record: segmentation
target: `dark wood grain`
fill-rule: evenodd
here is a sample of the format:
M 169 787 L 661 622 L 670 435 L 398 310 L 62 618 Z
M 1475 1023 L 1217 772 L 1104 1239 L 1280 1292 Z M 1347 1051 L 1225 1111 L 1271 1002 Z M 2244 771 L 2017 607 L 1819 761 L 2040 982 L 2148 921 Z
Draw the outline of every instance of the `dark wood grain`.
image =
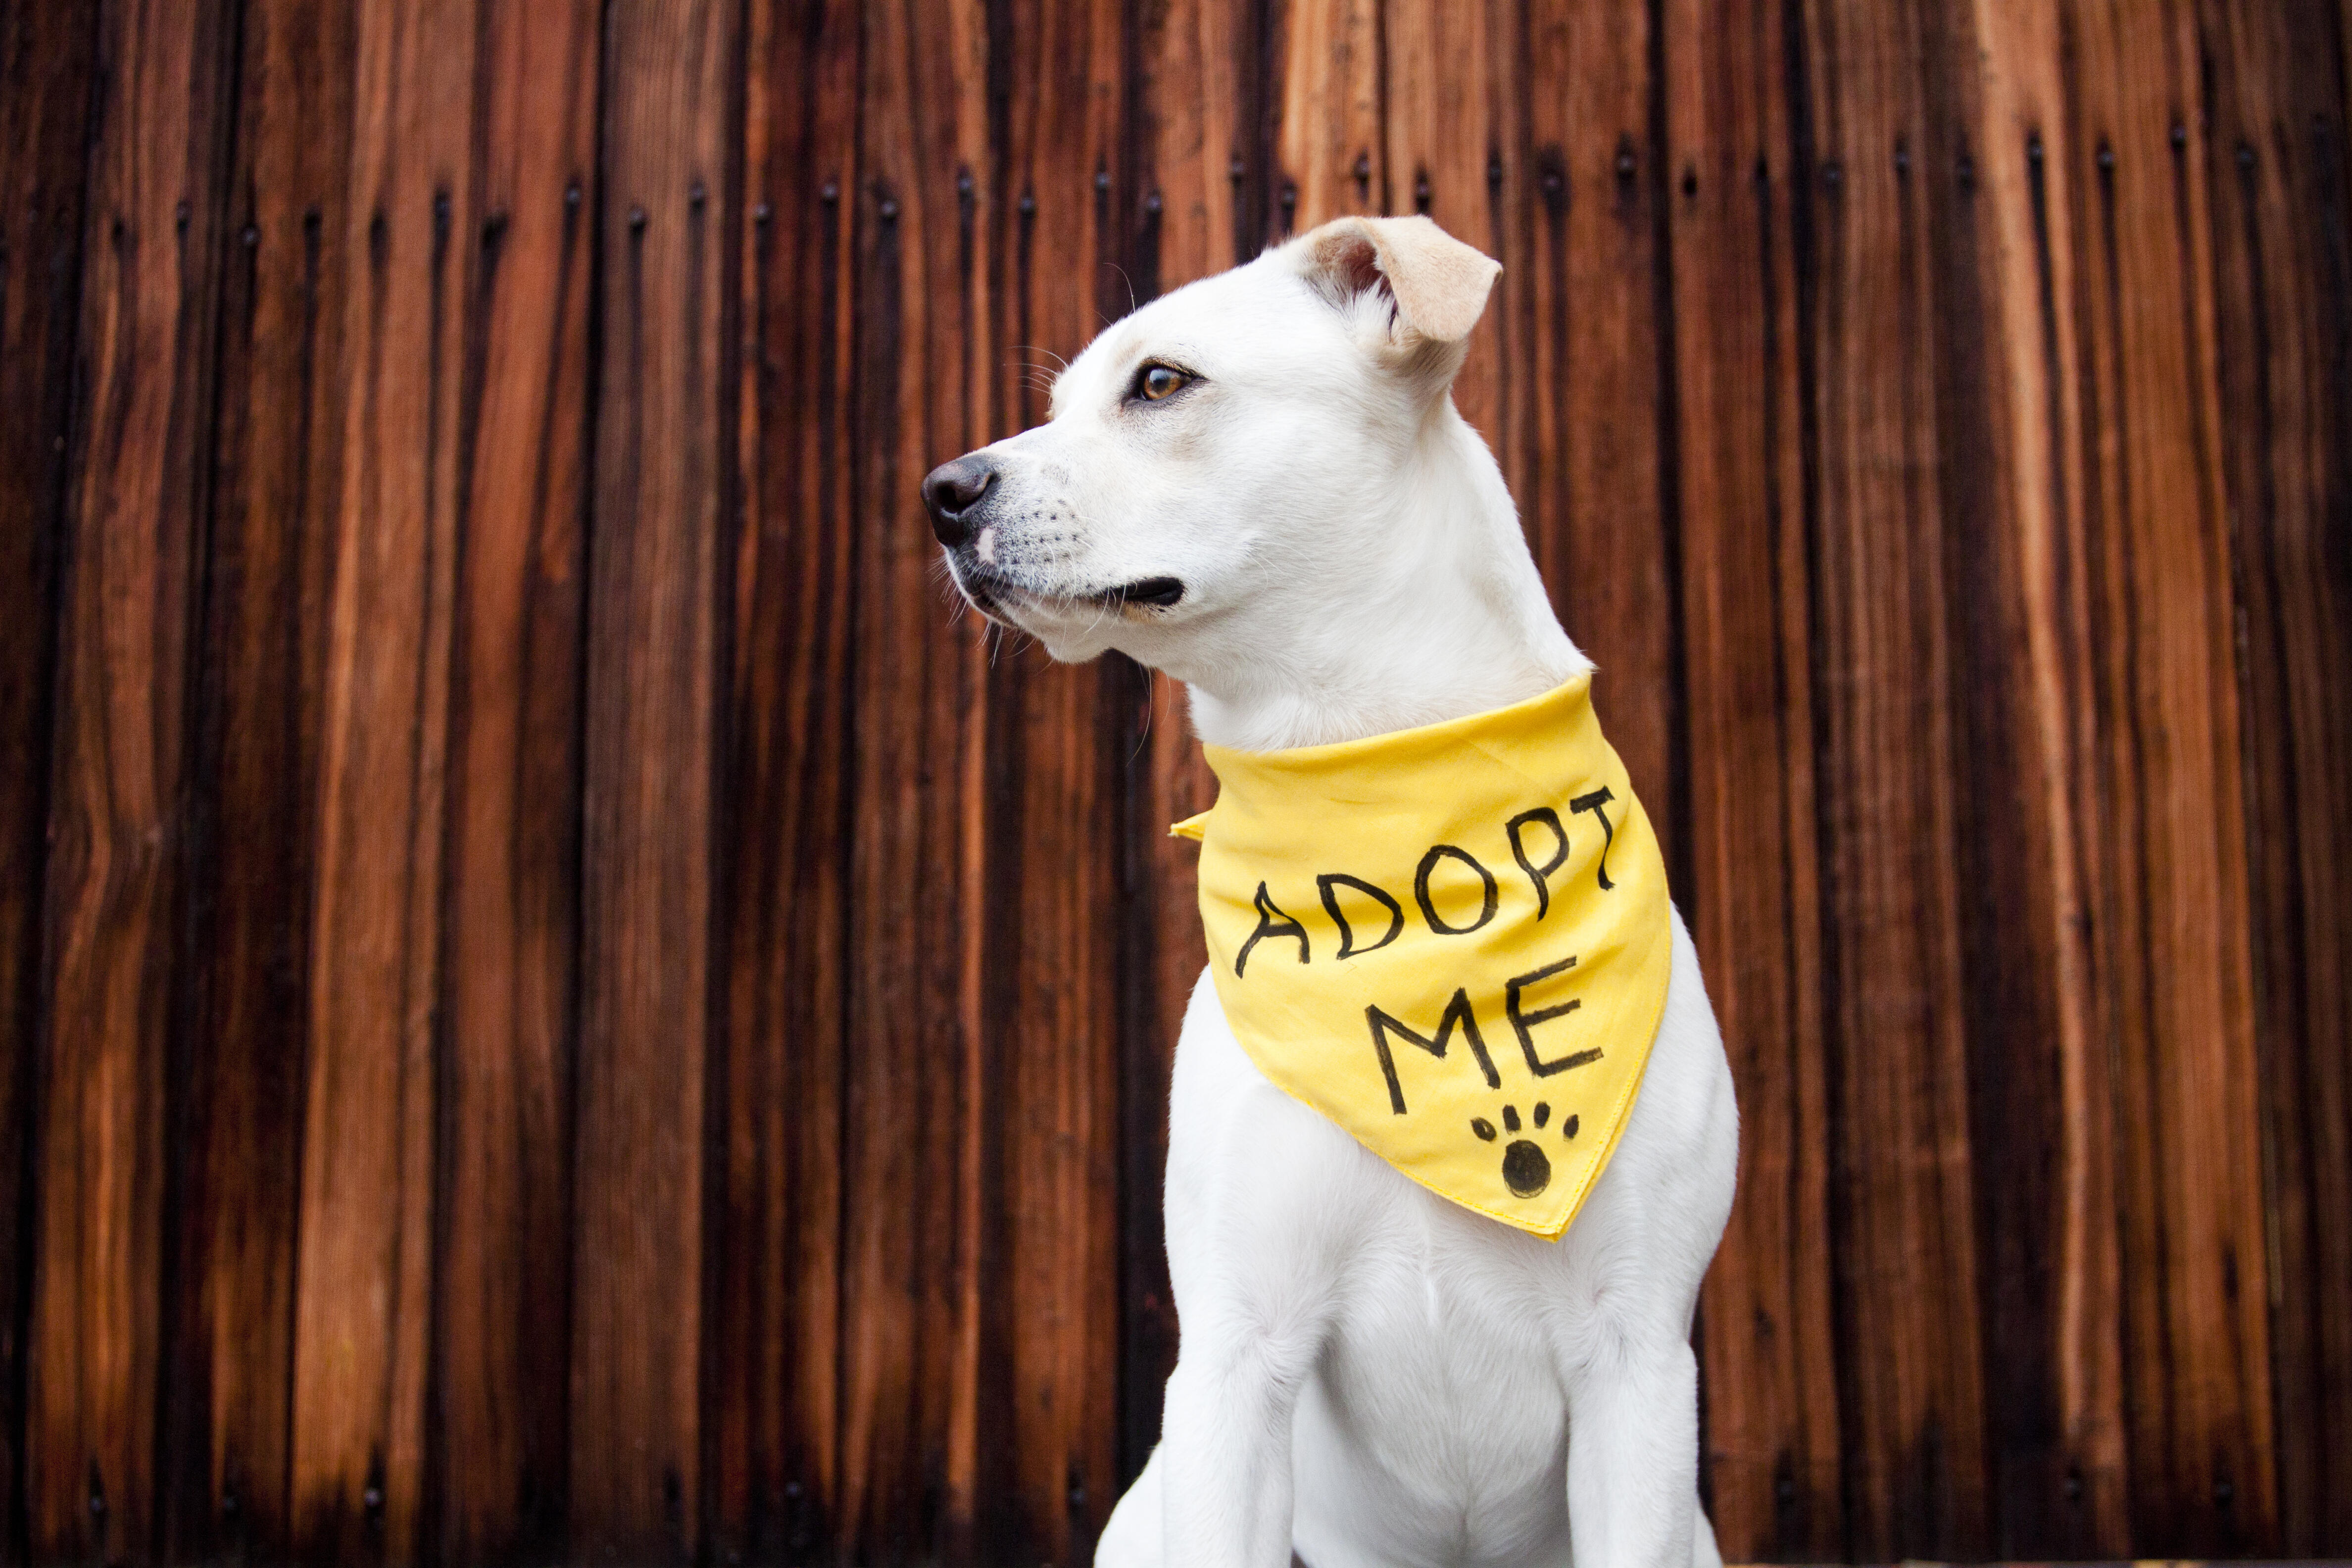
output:
M 1510 474 L 1534 554 L 1568 634 L 1601 666 L 1594 701 L 1675 867 L 1680 860 L 1680 784 L 1674 770 L 1681 721 L 1675 648 L 1678 588 L 1660 450 L 1665 311 L 1656 247 L 1650 137 L 1654 91 L 1649 6 L 1622 0 L 1606 5 L 1529 4 L 1521 47 L 1532 76 L 1519 127 L 1525 139 L 1506 199 L 1521 205 L 1526 258 L 1504 275 L 1505 296 L 1526 289 L 1533 322 L 1522 351 L 1530 374 L 1514 383 L 1512 424 L 1524 430 L 1524 474 Z
M 1381 167 L 1384 210 L 1396 215 L 1425 214 L 1451 233 L 1497 257 L 1507 248 L 1497 232 L 1504 193 L 1517 189 L 1503 162 L 1503 148 L 1513 139 L 1505 123 L 1508 100 L 1494 90 L 1499 54 L 1509 47 L 1509 9 L 1486 3 L 1450 5 L 1436 0 L 1391 0 L 1382 12 L 1385 156 Z M 1472 335 L 1468 354 L 1452 389 L 1456 406 L 1497 451 L 1501 451 L 1505 364 L 1501 348 L 1504 311 L 1492 302 Z M 1361 166 L 1368 180 L 1376 172 L 1369 159 Z
M 1004 1420 L 1006 1309 L 1002 1292 L 982 1297 L 1003 1224 L 990 1152 L 1000 1141 L 1002 1078 L 990 1054 L 983 945 L 990 942 L 982 768 L 995 716 L 980 625 L 942 594 L 918 487 L 929 467 L 985 442 L 994 423 L 986 391 L 1014 351 L 991 325 L 992 236 L 1014 233 L 1014 199 L 993 153 L 1003 135 L 973 89 L 1003 68 L 1003 43 L 978 7 L 959 3 L 864 12 L 860 163 L 840 188 L 841 221 L 855 236 L 855 441 L 854 739 L 846 1059 L 843 1075 L 838 1520 L 842 1539 L 877 1557 L 975 1552 L 1001 1502 L 1006 1445 L 982 1442 L 982 1413 Z
M 90 154 L 70 509 L 58 630 L 55 766 L 46 895 L 47 993 L 33 1169 L 36 1238 L 24 1455 L 27 1546 L 34 1558 L 148 1557 L 154 1550 L 153 1463 L 160 1363 L 167 1063 L 189 976 L 179 969 L 186 846 L 183 814 L 208 479 L 215 310 L 232 39 L 221 5 L 149 6 L 125 0 L 102 11 L 96 58 L 115 89 L 100 100 Z
M 228 242 L 222 282 L 216 492 L 207 564 L 206 647 L 193 796 L 200 816 L 192 931 L 203 984 L 173 1122 L 182 1157 L 166 1308 L 173 1374 L 166 1385 L 160 1479 L 165 1556 L 288 1552 L 291 1543 L 289 1500 L 296 1253 L 310 1011 L 315 798 L 334 551 L 331 528 L 341 495 L 352 69 L 355 37 L 349 5 L 271 2 L 245 11 Z
M 1144 232 L 1150 236 L 1147 276 L 1138 277 L 1139 295 L 1148 299 L 1235 264 L 1237 246 L 1255 252 L 1255 237 L 1235 222 L 1236 160 L 1246 168 L 1244 148 L 1250 131 L 1252 109 L 1244 95 L 1248 58 L 1253 54 L 1249 8 L 1242 0 L 1174 0 L 1153 13 L 1139 38 L 1133 109 Z
M 756 1559 L 803 1559 L 830 1539 L 839 1475 L 835 1356 L 840 1332 L 842 1075 L 845 1069 L 850 843 L 850 607 L 857 544 L 852 524 L 852 237 L 840 194 L 857 187 L 858 11 L 853 6 L 756 4 L 748 14 L 746 128 L 740 481 L 744 514 L 737 561 L 729 830 L 738 846 L 729 879 L 729 1031 L 714 1380 L 706 1397 L 713 1430 L 713 1546 Z
M 1177 1335 L 1160 1226 L 1170 1057 L 1201 961 L 1191 849 L 1162 836 L 1213 794 L 1175 689 L 1118 660 L 1073 670 L 958 612 L 915 495 L 927 468 L 1041 419 L 1051 371 L 1125 310 L 1339 212 L 1427 212 L 1506 264 L 1456 396 L 1496 447 L 1563 619 L 1603 669 L 1610 726 L 1658 821 L 1724 1026 L 1745 1114 L 1741 1195 L 1700 1313 L 1707 1501 L 1734 1558 L 2352 1552 L 2339 1470 L 2352 1449 L 2351 1206 L 2352 584 L 2344 546 L 2352 247 L 2344 11 L 2321 0 L 1739 1 L 1166 0 L 754 1 L 736 6 L 0 0 L 0 1556 L 47 1561 L 1079 1561 L 1153 1440 Z
M 589 585 L 581 1022 L 576 1074 L 570 1515 L 576 1551 L 640 1563 L 690 1558 L 699 1541 L 707 1121 L 719 955 L 714 950 L 720 721 L 724 711 L 735 364 L 731 345 L 740 172 L 730 135 L 740 83 L 737 17 L 725 10 L 653 4 L 618 7 L 606 18 L 598 257 L 602 268 Z
M 1829 1162 L 1808 616 L 1811 595 L 1796 273 L 1798 206 L 1804 197 L 1790 159 L 1798 107 L 1784 99 L 1788 13 L 1769 1 L 1727 11 L 1685 5 L 1664 12 L 1673 255 L 1679 516 L 1691 775 L 1687 883 L 1675 890 L 1695 935 L 1733 1067 L 1742 1119 L 1739 1194 L 1700 1310 L 1707 1471 L 1718 1543 L 1731 1559 L 1837 1559 L 1845 1550 L 1829 1233 Z
M 1042 378 L 1044 359 L 1005 305 L 1021 247 L 1034 243 L 1039 190 L 1013 155 L 1014 70 L 1036 58 L 1042 37 L 1022 7 L 937 0 L 910 9 L 911 38 L 900 47 L 870 32 L 868 48 L 904 61 L 903 141 L 882 152 L 868 142 L 878 264 L 894 238 L 886 203 L 899 195 L 897 262 L 905 329 L 886 382 L 900 391 L 897 482 L 863 494 L 860 506 L 887 536 L 880 545 L 894 591 L 915 584 L 909 568 L 923 561 L 929 589 L 868 624 L 912 631 L 925 653 L 929 685 L 916 700 L 898 700 L 938 755 L 901 752 L 916 774 L 876 777 L 873 785 L 903 790 L 915 781 L 932 798 L 900 822 L 919 830 L 893 847 L 940 854 L 881 900 L 890 920 L 914 919 L 922 967 L 919 1058 L 896 1061 L 915 1079 L 856 1104 L 866 1173 L 887 1161 L 893 1174 L 860 1184 L 865 1214 L 898 1205 L 908 1172 L 939 1202 L 919 1205 L 908 1228 L 919 1291 L 906 1323 L 914 1335 L 906 1461 L 925 1478 L 921 1510 L 897 1509 L 872 1493 L 866 1505 L 877 1517 L 905 1516 L 884 1539 L 928 1539 L 933 1550 L 976 1559 L 1005 1556 L 1024 1500 L 1013 1491 L 1014 1307 L 1006 1149 L 1013 1142 L 1004 1014 L 1013 1002 L 1016 868 L 1005 863 L 992 805 L 1021 786 L 991 772 L 1002 751 L 1006 701 L 994 675 L 1012 646 L 941 588 L 918 487 L 929 468 L 1032 421 L 1009 385 Z M 916 1134 L 908 1116 L 919 1107 L 930 1131 Z M 895 658 L 869 643 L 861 658 Z
M 339 448 L 339 482 L 323 531 L 332 541 L 319 726 L 310 1012 L 294 1326 L 292 1508 L 297 1550 L 323 1556 L 407 1561 L 425 1539 L 425 1428 L 435 1272 L 433 1233 L 438 1085 L 435 1057 L 445 945 L 447 735 L 461 483 L 466 310 L 477 196 L 469 142 L 478 31 L 474 6 L 457 0 L 398 14 L 363 6 L 355 13 L 352 127 L 346 174 L 342 421 L 318 436 Z
M 1123 1487 L 1138 1474 L 1160 1438 L 1165 1384 L 1176 1363 L 1178 1328 L 1165 1249 L 1164 1201 L 1170 1116 L 1169 1086 L 1182 1019 L 1197 985 L 1205 980 L 1205 943 L 1197 915 L 1197 851 L 1167 833 L 1168 826 L 1211 807 L 1217 787 L 1192 736 L 1187 705 L 1180 684 L 1154 673 L 1150 679 L 1144 735 L 1131 754 L 1129 798 L 1134 872 L 1128 979 L 1135 998 L 1124 1014 L 1120 1081 L 1121 1251 L 1119 1301 L 1122 1345 L 1118 1400 L 1118 1481 Z
M 75 350 L 79 317 L 86 186 L 99 5 L 89 3 L 52 5 L 24 0 L 0 6 L 0 755 L 13 760 L 0 770 L 0 1555 L 13 1561 L 21 1552 L 26 1313 L 31 1259 L 26 1156 L 36 1078 L 58 616 L 57 592 L 68 487 Z
M 2352 556 L 2344 547 L 2352 389 L 2345 351 L 2352 306 L 2352 226 L 2347 226 L 2344 53 L 2329 40 L 2342 22 L 2331 7 L 2310 5 L 2244 9 L 2206 5 L 2198 10 L 2201 56 L 2210 63 L 2211 133 L 2204 144 L 2214 255 L 2217 365 L 2236 613 L 2247 855 L 2252 886 L 2263 1145 L 2263 1206 L 2270 1256 L 2279 1531 L 2263 1549 L 2309 1555 L 2352 1539 L 2352 1499 L 2336 1479 L 2352 1465 L 2352 1323 L 2336 1305 L 2352 1298 L 2352 1237 L 2326 1216 L 2352 1212 L 2352 1084 L 2344 1047 L 2352 1024 L 2352 710 L 2340 673 L 2352 666 Z
M 2074 336 L 2059 313 L 2073 263 L 2063 216 L 2068 175 L 2085 165 L 2064 131 L 2054 11 L 2014 6 L 1971 20 L 1930 13 L 1923 16 L 1925 147 L 1954 149 L 1949 170 L 1921 163 L 1932 237 L 1938 482 L 1952 652 L 1950 705 L 1963 787 L 1956 793 L 1968 1086 L 1992 1551 L 2001 1556 L 2100 1557 L 2126 1550 L 2112 1079 L 2099 1028 L 2083 848 L 2095 801 L 2080 742 L 2091 717 L 2081 580 L 2079 425 L 2071 399 Z
M 2200 47 L 2191 10 L 2088 11 L 2075 20 L 2079 138 L 2110 153 L 2078 195 L 2085 416 L 2098 460 L 2087 481 L 2103 795 L 2101 907 L 2108 911 L 2100 955 L 2114 1012 L 2125 1303 L 2125 1365 L 2133 1535 L 2218 1551 L 2266 1551 L 2276 1520 L 2261 1178 L 2259 1109 L 2245 838 L 2210 825 L 2242 820 L 2241 739 L 2214 337 L 2209 192 L 2197 100 Z
M 595 170 L 600 10 L 591 4 L 489 8 L 482 17 L 469 95 L 473 196 L 450 243 L 467 262 L 453 280 L 462 285 L 454 505 L 457 507 L 446 774 L 443 1020 L 436 1037 L 437 1189 L 425 1541 L 454 1561 L 544 1559 L 562 1543 L 569 1456 L 572 1068 L 578 943 L 582 692 L 589 431 L 589 329 L 595 227 L 587 195 Z
M 1921 96 L 1919 14 L 1913 6 L 1822 4 L 1805 7 L 1810 136 L 1798 162 L 1811 184 L 1801 306 L 1815 479 L 1807 499 L 1812 572 L 1816 772 L 1833 1160 L 1832 1210 L 1848 1551 L 1861 1557 L 1982 1555 L 1986 1537 L 1982 1348 L 1979 1321 L 1951 1284 L 1977 1279 L 1965 1050 L 1952 663 L 1932 334 L 1931 207 L 1957 197 L 1958 157 L 1929 141 Z
M 1132 1480 L 1159 1440 L 1165 1381 L 1175 1364 L 1177 1328 L 1165 1255 L 1164 1208 L 1169 1081 L 1181 1019 L 1205 964 L 1205 942 L 1197 914 L 1196 849 L 1167 834 L 1168 826 L 1213 805 L 1216 784 L 1192 737 L 1187 703 L 1177 682 L 1153 675 L 1139 742 L 1128 750 L 1126 841 L 1130 860 L 1120 1052 L 1120 1370 L 1118 1388 L 1118 1485 Z M 1247 16 L 1236 0 L 1181 0 L 1155 13 L 1139 42 L 1141 79 L 1131 111 L 1139 121 L 1137 177 L 1141 188 L 1135 287 L 1145 301 L 1231 265 L 1235 247 L 1234 158 L 1248 117 L 1238 56 L 1245 46 Z
M 1539 356 L 1560 359 L 1566 321 L 1545 309 L 1559 290 L 1558 262 L 1568 193 L 1566 172 L 1554 146 L 1538 141 L 1538 117 L 1548 128 L 1557 120 L 1557 109 L 1537 105 L 1538 85 L 1560 67 L 1558 29 L 1542 29 L 1529 7 L 1498 0 L 1486 9 L 1490 135 L 1486 169 L 1491 230 L 1475 240 L 1502 265 L 1481 326 L 1492 323 L 1498 362 L 1489 436 L 1532 550 L 1538 532 L 1538 471 L 1542 453 L 1557 444 L 1552 395 Z
M 1278 178 L 1274 190 L 1273 237 L 1301 232 L 1339 215 L 1389 211 L 1391 181 L 1381 120 L 1382 8 L 1375 0 L 1296 0 L 1282 6 L 1277 55 L 1266 63 L 1269 89 L 1275 92 Z
M 1118 901 L 1126 816 L 1118 797 L 1126 755 L 1138 741 L 1149 691 L 1132 666 L 1116 658 L 1081 668 L 1051 665 L 1034 648 L 999 658 L 991 670 L 990 971 L 996 986 L 983 1026 L 995 1031 L 1002 1061 L 1002 1285 L 1007 1314 L 1005 1514 L 998 1551 L 1005 1559 L 1085 1564 L 1113 1500 L 1117 1351 Z M 1035 202 L 1034 215 L 1020 208 L 1000 260 L 1005 334 L 1031 354 L 1070 358 L 1132 301 L 1123 267 L 1119 139 L 1126 123 L 1121 76 L 1127 42 L 1120 10 L 1083 0 L 1041 0 L 1016 9 L 1005 179 Z M 1042 400 L 1015 397 L 1016 426 L 1043 418 Z

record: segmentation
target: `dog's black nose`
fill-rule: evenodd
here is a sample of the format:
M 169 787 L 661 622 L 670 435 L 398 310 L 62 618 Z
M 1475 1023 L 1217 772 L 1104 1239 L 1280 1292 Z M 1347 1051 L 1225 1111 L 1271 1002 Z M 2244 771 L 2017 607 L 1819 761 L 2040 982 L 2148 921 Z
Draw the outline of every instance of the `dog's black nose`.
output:
M 941 544 L 951 548 L 962 542 L 969 533 L 964 518 L 982 500 L 998 475 L 986 458 L 974 454 L 957 458 L 932 470 L 922 483 L 921 494 L 932 522 L 933 531 Z

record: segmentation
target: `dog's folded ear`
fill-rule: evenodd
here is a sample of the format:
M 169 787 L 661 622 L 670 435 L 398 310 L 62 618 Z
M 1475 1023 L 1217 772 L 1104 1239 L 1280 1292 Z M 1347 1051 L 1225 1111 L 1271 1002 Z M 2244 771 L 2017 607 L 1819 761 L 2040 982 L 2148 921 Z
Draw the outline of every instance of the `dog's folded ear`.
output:
M 1338 306 L 1375 292 L 1391 302 L 1394 333 L 1401 339 L 1451 345 L 1465 342 L 1482 314 L 1500 264 L 1454 237 L 1425 216 L 1378 218 L 1347 216 L 1321 225 L 1298 240 L 1301 268 L 1308 282 Z

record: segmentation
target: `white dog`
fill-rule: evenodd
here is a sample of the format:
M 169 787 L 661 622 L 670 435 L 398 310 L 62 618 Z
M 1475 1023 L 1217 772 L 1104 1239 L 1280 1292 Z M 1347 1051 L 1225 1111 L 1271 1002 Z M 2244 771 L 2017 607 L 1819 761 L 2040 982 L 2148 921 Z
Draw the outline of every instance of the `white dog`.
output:
M 1696 1491 L 1696 1369 L 1689 1337 L 1696 1300 L 1733 1198 L 1738 1127 L 1728 1068 L 1689 936 L 1675 916 L 1667 999 L 1640 1096 L 1612 1160 L 1562 1241 L 1549 1243 L 1434 1196 L 1266 1079 L 1238 1044 L 1206 976 L 1193 993 L 1175 1058 L 1166 1203 L 1168 1249 L 1182 1339 L 1158 1449 L 1110 1519 L 1096 1560 L 1106 1568 L 1286 1568 L 1294 1551 L 1309 1564 L 1582 1564 L 1586 1568 L 1684 1568 L 1719 1561 Z M 1057 380 L 1049 423 L 936 469 L 923 491 L 957 584 L 975 605 L 1075 662 L 1115 647 L 1185 682 L 1198 735 L 1230 749 L 1265 751 L 1368 737 L 1493 710 L 1550 690 L 1590 667 L 1552 613 L 1496 462 L 1454 407 L 1449 388 L 1498 268 L 1425 219 L 1346 219 L 1155 301 L 1106 330 Z

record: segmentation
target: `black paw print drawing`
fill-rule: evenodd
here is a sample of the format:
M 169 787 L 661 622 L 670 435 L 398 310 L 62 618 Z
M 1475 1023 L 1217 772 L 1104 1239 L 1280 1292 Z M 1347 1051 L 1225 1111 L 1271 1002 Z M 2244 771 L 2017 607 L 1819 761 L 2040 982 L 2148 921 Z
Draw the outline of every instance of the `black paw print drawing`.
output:
M 1524 1198 L 1538 1195 L 1549 1186 L 1552 1173 L 1550 1160 L 1531 1138 L 1515 1138 L 1505 1146 L 1501 1173 L 1513 1194 Z M 1505 1132 L 1519 1133 L 1522 1122 L 1516 1106 L 1506 1104 L 1501 1112 Z M 1484 1118 L 1474 1118 L 1470 1126 L 1480 1140 L 1492 1142 L 1498 1136 L 1495 1126 Z M 1550 1106 L 1539 1100 L 1532 1107 L 1532 1130 L 1543 1130 L 1550 1117 Z M 1560 1123 L 1563 1140 L 1574 1140 L 1579 1131 L 1579 1117 L 1572 1112 Z

